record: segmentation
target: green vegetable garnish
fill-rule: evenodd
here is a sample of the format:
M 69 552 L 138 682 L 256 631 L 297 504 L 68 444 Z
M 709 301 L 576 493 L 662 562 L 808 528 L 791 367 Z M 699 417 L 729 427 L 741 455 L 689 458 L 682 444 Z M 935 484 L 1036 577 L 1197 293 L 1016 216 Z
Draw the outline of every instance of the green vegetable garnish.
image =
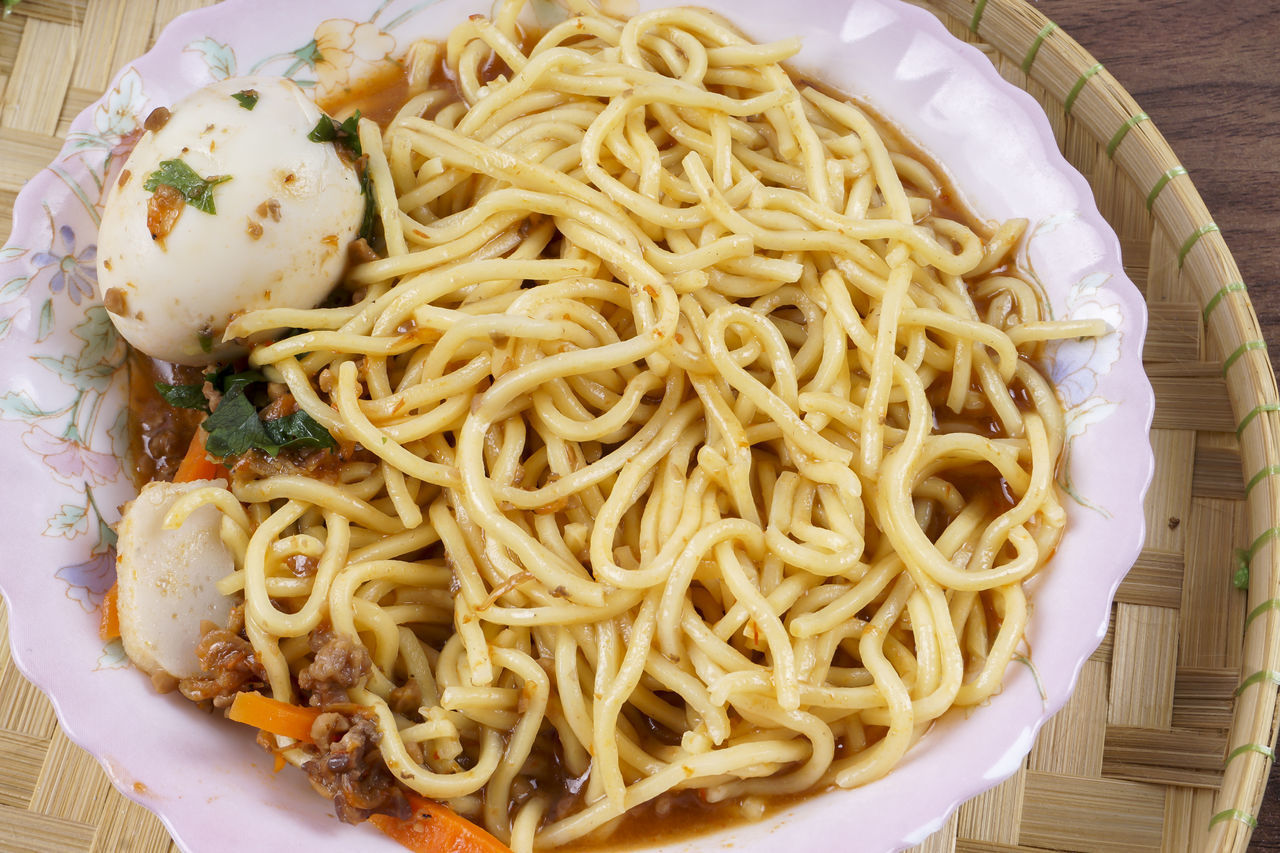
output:
M 171 405 L 180 408 L 197 409 L 208 411 L 208 403 L 201 385 L 186 384 L 182 385 L 173 385 L 156 381 L 155 387 L 163 399 Z
M 247 110 L 252 111 L 259 99 L 259 93 L 253 89 L 247 89 L 231 95 L 239 104 L 243 108 Z
M 144 184 L 144 189 L 153 193 L 160 185 L 168 185 L 177 190 L 191 206 L 211 215 L 216 213 L 212 190 L 217 185 L 231 180 L 231 176 L 227 175 L 202 178 L 188 165 L 182 160 L 175 159 L 162 161 L 159 168 L 148 176 Z
M 253 386 L 267 383 L 265 376 L 257 371 L 232 372 L 229 367 L 205 375 L 204 379 L 223 395 L 218 406 L 201 425 L 208 435 L 205 448 L 210 455 L 219 457 L 240 456 L 252 449 L 260 449 L 270 456 L 277 456 L 286 448 L 334 448 L 338 444 L 325 428 L 304 411 L 299 410 L 289 415 L 271 420 L 262 420 L 258 409 L 249 398 L 248 392 Z M 201 385 L 168 385 L 158 382 L 156 387 L 167 402 L 174 406 L 209 411 Z
M 358 110 L 341 123 L 326 115 L 322 115 L 314 128 L 308 135 L 308 139 L 314 142 L 323 143 L 332 142 L 347 149 L 357 158 L 363 154 L 358 134 L 358 125 L 360 114 Z

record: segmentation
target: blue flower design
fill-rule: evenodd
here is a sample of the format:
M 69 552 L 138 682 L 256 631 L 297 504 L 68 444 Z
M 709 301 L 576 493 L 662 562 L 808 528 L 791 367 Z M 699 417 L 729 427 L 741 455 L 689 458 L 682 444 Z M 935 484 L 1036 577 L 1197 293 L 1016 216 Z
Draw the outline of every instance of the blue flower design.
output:
M 64 224 L 57 230 L 53 245 L 48 252 L 43 251 L 35 253 L 31 260 L 42 269 L 53 267 L 54 272 L 50 280 L 50 290 L 56 294 L 65 290 L 73 303 L 79 305 L 82 298 L 92 298 L 96 285 L 96 244 L 89 244 L 77 253 L 75 233 L 70 226 Z
M 101 604 L 102 598 L 115 581 L 116 573 L 116 556 L 114 548 L 108 547 L 101 551 L 95 550 L 86 561 L 59 569 L 54 575 L 68 584 L 67 597 L 79 603 L 86 611 L 91 612 Z

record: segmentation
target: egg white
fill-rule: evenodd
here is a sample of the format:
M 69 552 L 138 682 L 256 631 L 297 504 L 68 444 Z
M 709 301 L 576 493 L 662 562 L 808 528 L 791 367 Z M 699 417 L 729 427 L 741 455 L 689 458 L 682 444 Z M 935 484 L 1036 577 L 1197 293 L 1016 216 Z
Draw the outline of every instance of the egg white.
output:
M 240 312 L 267 307 L 311 308 L 321 302 L 339 280 L 346 265 L 348 245 L 357 235 L 365 208 L 357 170 L 329 143 L 318 143 L 307 138 L 323 114 L 291 80 L 267 77 L 243 77 L 219 81 L 175 103 L 164 125 L 142 136 L 121 172 L 104 208 L 98 246 L 98 288 L 114 324 L 134 347 L 155 358 L 196 366 L 227 360 L 243 353 L 243 346 L 220 340 L 230 318 Z M 154 194 L 144 184 L 165 160 L 181 160 L 202 178 L 230 177 L 211 190 L 216 213 L 210 214 L 186 203 L 170 233 L 153 236 L 148 225 L 148 206 Z M 232 96 L 251 89 L 258 97 L 253 109 L 247 109 Z

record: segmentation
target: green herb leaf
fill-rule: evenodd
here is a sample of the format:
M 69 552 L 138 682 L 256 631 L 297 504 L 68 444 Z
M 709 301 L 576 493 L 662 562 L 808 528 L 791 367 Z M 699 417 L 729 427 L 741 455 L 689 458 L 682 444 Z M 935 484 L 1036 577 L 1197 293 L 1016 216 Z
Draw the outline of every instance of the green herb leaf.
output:
M 256 370 L 243 370 L 236 374 L 229 368 L 224 368 L 215 373 L 206 373 L 205 378 L 220 392 L 226 394 L 242 391 L 256 383 L 266 382 L 266 377 Z
M 208 402 L 204 394 L 202 385 L 189 384 L 175 385 L 160 382 L 156 382 L 155 386 L 161 397 L 172 406 L 179 408 L 195 409 L 208 411 Z
M 337 443 L 324 427 L 305 412 L 300 410 L 281 418 L 264 421 L 246 394 L 251 386 L 267 382 L 266 376 L 257 371 L 232 372 L 231 367 L 205 374 L 205 379 L 224 395 L 217 408 L 204 422 L 203 427 L 208 434 L 206 449 L 212 455 L 221 457 L 242 455 L 251 449 L 260 449 L 272 457 L 289 448 L 336 448 Z
M 247 110 L 252 111 L 259 99 L 259 93 L 253 89 L 247 89 L 231 95 L 239 104 L 243 108 Z
M 321 143 L 333 142 L 337 145 L 344 147 L 356 157 L 362 156 L 362 149 L 358 133 L 358 125 L 360 114 L 358 110 L 341 123 L 326 115 L 322 116 L 308 136 L 311 141 Z
M 213 334 L 210 332 L 197 332 L 197 340 L 200 347 L 203 352 L 208 353 L 212 352 L 213 342 Z
M 204 374 L 204 380 L 223 395 L 217 407 L 203 422 L 202 427 L 208 435 L 205 448 L 209 454 L 219 457 L 240 456 L 252 449 L 259 449 L 271 456 L 278 456 L 284 449 L 301 448 L 332 448 L 337 446 L 335 439 L 322 425 L 304 411 L 299 410 L 285 417 L 264 421 L 248 394 L 253 386 L 265 385 L 268 380 L 261 372 L 252 370 L 236 372 L 230 366 Z M 203 384 L 172 385 L 158 382 L 154 385 L 162 397 L 174 407 L 210 411 L 203 390 Z
M 242 389 L 236 393 L 224 395 L 218 406 L 201 426 L 208 434 L 206 449 L 209 454 L 219 457 L 238 456 L 247 452 L 250 448 L 260 446 L 269 440 L 257 410 L 244 394 Z
M 272 455 L 276 455 L 281 450 L 289 448 L 331 448 L 337 446 L 336 441 L 326 429 L 303 410 L 299 410 L 287 416 L 263 422 L 267 433 L 273 443 L 278 445 L 279 449 L 274 452 L 268 451 Z
M 146 178 L 144 189 L 152 193 L 161 185 L 169 185 L 180 192 L 188 204 L 208 214 L 217 214 L 212 193 L 213 187 L 232 179 L 229 175 L 201 178 L 190 166 L 180 159 L 161 161 L 160 167 Z

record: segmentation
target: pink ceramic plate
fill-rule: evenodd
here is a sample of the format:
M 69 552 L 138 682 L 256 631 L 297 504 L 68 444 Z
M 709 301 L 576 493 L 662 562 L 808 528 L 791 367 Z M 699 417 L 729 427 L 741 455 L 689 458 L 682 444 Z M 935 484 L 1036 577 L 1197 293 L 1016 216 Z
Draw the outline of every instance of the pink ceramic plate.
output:
M 251 840 L 258 849 L 306 849 L 314 853 L 400 849 L 369 828 L 341 828 L 299 773 L 271 774 L 270 760 L 245 729 L 213 719 L 177 696 L 161 696 L 125 661 L 120 646 L 97 639 L 97 605 L 114 578 L 112 522 L 132 491 L 120 460 L 126 445 L 124 348 L 94 296 L 95 246 L 105 178 L 126 153 L 148 111 L 214 79 L 247 72 L 281 74 L 322 90 L 342 85 L 424 35 L 441 35 L 468 13 L 487 10 L 488 0 L 279 0 L 233 0 L 175 20 L 150 53 L 126 67 L 103 98 L 77 118 L 60 157 L 25 187 L 15 206 L 13 235 L 0 256 L 0 446 L 5 447 L 2 509 L 7 520 L 0 569 L 0 587 L 9 601 L 13 657 L 23 672 L 52 697 L 67 735 L 98 757 L 120 790 L 157 813 L 187 851 L 222 851 Z M 864 99 L 901 126 L 946 166 L 963 195 L 983 217 L 1031 219 L 1024 261 L 1044 285 L 1057 316 L 1103 316 L 1116 331 L 1099 340 L 1061 344 L 1051 353 L 1051 371 L 1068 412 L 1071 454 L 1062 474 L 1071 526 L 1049 568 L 1033 582 L 1033 615 L 1028 639 L 1035 666 L 1011 665 L 1004 690 L 984 708 L 943 719 L 889 777 L 857 790 L 817 796 L 762 821 L 668 847 L 684 851 L 791 849 L 814 851 L 887 850 L 922 841 L 960 803 L 1014 772 L 1043 722 L 1065 702 L 1081 666 L 1104 636 L 1111 597 L 1143 541 L 1142 498 L 1154 466 L 1147 436 L 1154 403 L 1140 360 L 1146 319 L 1144 301 L 1122 270 L 1118 241 L 1098 213 L 1086 182 L 1059 155 L 1046 118 L 1030 97 L 1002 81 L 986 57 L 952 38 L 927 12 L 890 0 L 702 0 L 697 4 L 720 9 L 757 40 L 797 34 L 806 41 L 797 68 Z M 534 12 L 548 13 L 546 0 L 533 0 Z

